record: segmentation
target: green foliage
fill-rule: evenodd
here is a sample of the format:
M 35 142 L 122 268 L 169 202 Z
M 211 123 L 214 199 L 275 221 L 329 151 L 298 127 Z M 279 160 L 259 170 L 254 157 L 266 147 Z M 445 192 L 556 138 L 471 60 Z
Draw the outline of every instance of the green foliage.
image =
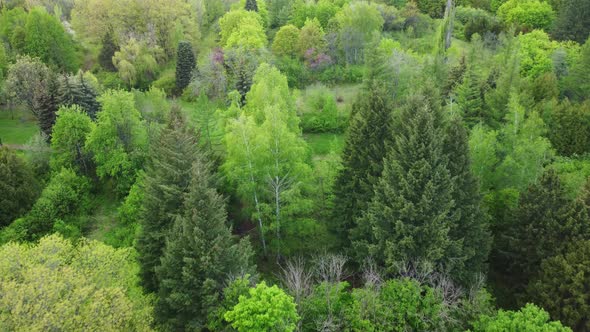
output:
M 292 57 L 296 54 L 297 50 L 296 46 L 299 38 L 300 32 L 296 26 L 292 25 L 286 25 L 281 27 L 275 36 L 272 46 L 273 53 L 277 56 L 290 56 Z
M 369 87 L 358 98 L 353 107 L 349 129 L 342 157 L 342 167 L 335 180 L 334 189 L 335 199 L 334 204 L 333 229 L 340 241 L 347 245 L 350 230 L 354 228 L 354 220 L 359 217 L 366 208 L 371 200 L 373 193 L 373 188 L 381 174 L 383 167 L 382 163 L 386 153 L 386 146 L 391 138 L 391 121 L 392 109 L 383 91 L 376 87 L 374 89 Z
M 497 14 L 500 19 L 507 24 L 512 24 L 517 26 L 521 29 L 527 31 L 538 29 L 548 30 L 552 25 L 555 15 L 553 9 L 549 3 L 537 0 L 508 0 L 501 5 L 497 10 Z
M 56 329 L 61 330 L 82 330 L 86 329 L 106 331 L 116 330 L 137 331 L 149 331 L 151 320 L 151 299 L 143 294 L 136 284 L 137 280 L 137 266 L 134 262 L 134 252 L 129 249 L 115 249 L 96 241 L 84 240 L 75 245 L 57 235 L 42 238 L 36 245 L 10 243 L 0 248 L 0 291 L 4 295 L 0 299 L 0 324 L 5 329 L 15 331 L 26 331 Z
M 90 116 L 91 119 L 96 119 L 96 115 L 100 109 L 100 105 L 97 99 L 98 94 L 97 79 L 89 72 L 84 73 L 80 71 L 77 75 L 64 75 L 59 82 L 59 96 L 58 100 L 60 105 L 67 106 L 77 105 Z
M 159 283 L 156 277 L 155 270 L 160 264 L 160 258 L 166 245 L 165 237 L 174 222 L 174 215 L 179 214 L 183 206 L 184 196 L 187 192 L 190 181 L 191 167 L 197 156 L 197 146 L 198 140 L 187 126 L 186 122 L 179 109 L 175 108 L 170 115 L 167 125 L 162 129 L 154 143 L 151 145 L 142 186 L 141 196 L 142 200 L 136 220 L 141 223 L 141 231 L 137 240 L 137 247 L 141 271 L 142 285 L 149 291 L 157 291 Z
M 494 316 L 482 316 L 476 324 L 473 330 L 475 332 L 508 331 L 530 331 L 559 332 L 567 332 L 572 330 L 565 327 L 558 321 L 551 321 L 548 313 L 533 304 L 529 304 L 517 311 L 507 311 L 501 310 Z
M 584 43 L 590 34 L 590 5 L 587 1 L 581 0 L 566 0 L 562 2 L 561 6 L 558 10 L 558 15 L 551 34 L 558 40 L 572 40 L 581 44 Z
M 248 296 L 240 296 L 238 304 L 230 311 L 225 314 L 225 319 L 231 323 L 234 328 L 241 332 L 258 331 L 282 331 L 286 332 L 295 331 L 299 318 L 293 298 L 286 294 L 276 286 L 268 287 L 265 282 L 262 282 L 254 288 L 250 289 Z
M 144 159 L 145 149 L 147 143 L 146 130 L 139 112 L 136 108 L 133 94 L 125 91 L 109 90 L 97 98 L 103 108 L 98 114 L 96 126 L 89 134 L 86 141 L 86 149 L 92 153 L 97 166 L 96 172 L 101 179 L 112 178 L 116 181 L 117 190 L 122 194 L 127 192 L 135 180 L 137 170 L 141 167 Z
M 470 7 L 460 6 L 456 8 L 456 20 L 464 25 L 464 29 L 463 29 L 465 40 L 471 41 L 472 36 L 477 33 L 481 36 L 485 36 L 487 32 L 497 34 L 501 32 L 501 26 L 497 17 L 482 9 Z
M 481 122 L 485 122 L 489 123 L 492 119 L 487 115 L 484 108 L 484 104 L 481 79 L 477 70 L 474 65 L 469 65 L 465 73 L 462 78 L 462 82 L 457 86 L 456 93 L 456 99 L 462 115 L 467 125 L 472 126 Z
M 183 91 L 187 87 L 191 80 L 193 71 L 196 65 L 195 60 L 195 56 L 191 44 L 185 41 L 179 43 L 177 53 L 176 76 L 176 87 L 179 92 Z
M 114 39 L 113 32 L 110 28 L 104 35 L 102 42 L 102 47 L 98 56 L 98 60 L 102 68 L 108 71 L 115 72 L 116 68 L 113 63 L 113 58 L 115 54 L 119 49 Z
M 590 102 L 586 102 L 582 104 L 573 104 L 566 100 L 561 104 L 556 106 L 553 111 L 549 136 L 553 145 L 558 153 L 563 156 L 580 155 L 590 151 Z
M 341 132 L 345 123 L 345 119 L 342 119 L 337 106 L 335 97 L 324 87 L 320 87 L 319 89 L 314 89 L 311 93 L 306 96 L 306 103 L 305 108 L 301 117 L 301 124 L 303 131 L 308 133 L 329 132 Z
M 255 49 L 263 47 L 267 44 L 267 41 L 262 22 L 262 19 L 258 13 L 254 11 L 238 10 L 232 10 L 224 15 L 219 21 L 220 31 L 220 45 L 224 47 L 243 47 L 249 50 Z
M 94 167 L 91 156 L 87 150 L 85 145 L 88 134 L 94 130 L 95 126 L 89 116 L 82 112 L 79 106 L 74 105 L 69 107 L 62 107 L 57 113 L 57 119 L 53 128 L 53 132 L 51 146 L 53 152 L 50 163 L 53 170 L 58 171 L 64 168 L 72 169 L 87 176 L 91 176 Z
M 224 281 L 228 276 L 252 272 L 251 258 L 252 251 L 247 238 L 243 239 L 238 243 L 231 234 L 231 229 L 226 226 L 227 218 L 224 199 L 212 186 L 212 177 L 209 173 L 209 165 L 198 156 L 192 166 L 188 191 L 179 217 L 175 220 L 174 225 L 166 237 L 166 245 L 161 260 L 161 265 L 155 269 L 159 284 L 159 299 L 155 309 L 157 320 L 171 330 L 199 330 L 204 327 L 210 314 L 214 312 L 219 303 Z
M 43 8 L 37 7 L 29 12 L 24 29 L 25 38 L 24 43 L 24 52 L 33 57 L 38 57 L 45 63 L 51 66 L 55 66 L 63 70 L 72 72 L 78 69 L 79 63 L 72 37 L 67 34 L 59 20 L 46 12 Z
M 38 193 L 38 184 L 29 165 L 16 155 L 15 152 L 6 147 L 0 147 L 0 191 L 3 195 L 0 195 L 0 227 L 3 227 L 11 223 L 12 221 L 26 213 L 31 208 Z
M 380 13 L 375 5 L 364 1 L 350 3 L 343 7 L 336 15 L 335 19 L 338 23 L 339 31 L 339 47 L 343 52 L 347 63 L 354 64 L 361 62 L 363 58 L 364 44 L 369 42 L 374 34 L 382 31 L 384 21 Z
M 253 287 L 252 283 L 250 279 L 250 275 L 245 275 L 232 280 L 223 290 L 222 299 L 216 307 L 214 311 L 210 314 L 207 325 L 207 328 L 212 331 L 221 331 L 229 328 L 229 324 L 224 317 L 225 313 L 233 309 L 238 304 L 240 296 L 247 296 L 251 287 Z
M 89 206 L 89 199 L 90 183 L 88 179 L 76 175 L 74 171 L 64 168 L 54 174 L 27 216 L 25 217 L 26 233 L 25 240 L 36 240 L 51 232 L 55 224 L 61 221 L 67 222 L 70 219 L 79 215 L 87 210 Z
M 530 33 L 522 34 L 518 37 L 520 44 L 519 56 L 520 60 L 520 71 L 523 76 L 536 78 L 542 74 L 552 71 L 553 67 L 551 55 L 555 48 L 554 42 L 550 41 L 549 36 L 544 32 L 540 30 L 535 30 Z
M 245 10 L 250 11 L 258 11 L 258 7 L 257 2 L 256 0 L 246 0 L 245 9 Z
M 583 45 L 579 59 L 573 65 L 567 78 L 566 79 L 566 93 L 573 99 L 583 101 L 590 93 L 590 84 L 587 78 L 590 74 L 590 39 L 589 37 L 585 44 Z
M 533 300 L 544 308 L 550 313 L 552 318 L 557 319 L 577 331 L 584 331 L 590 329 L 590 323 L 586 316 L 590 309 L 590 296 L 588 292 L 588 286 L 590 282 L 590 240 L 572 242 L 566 253 L 544 260 L 542 264 L 539 279 L 530 284 L 528 292 Z
M 303 27 L 306 21 L 316 19 L 318 20 L 323 28 L 327 28 L 330 20 L 340 8 L 339 7 L 343 4 L 328 0 L 321 0 L 317 2 L 295 1 L 292 5 L 292 13 L 289 22 L 300 28 Z
M 324 32 L 322 27 L 317 19 L 310 20 L 308 19 L 300 30 L 299 37 L 296 44 L 296 48 L 299 56 L 303 58 L 308 50 L 313 50 L 316 52 L 322 52 L 324 49 L 326 44 L 324 36 Z
M 127 85 L 128 87 L 147 88 L 149 85 L 157 76 L 159 69 L 158 61 L 162 55 L 162 49 L 158 47 L 153 47 L 149 45 L 144 41 L 139 41 L 131 37 L 126 44 L 122 45 L 120 50 L 116 52 L 113 57 L 113 65 L 117 68 L 119 76 Z

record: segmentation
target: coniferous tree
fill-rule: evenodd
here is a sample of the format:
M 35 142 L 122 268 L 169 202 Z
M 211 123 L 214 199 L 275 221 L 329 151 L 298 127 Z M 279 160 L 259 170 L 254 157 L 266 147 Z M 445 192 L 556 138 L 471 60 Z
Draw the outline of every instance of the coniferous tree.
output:
M 258 8 L 257 1 L 255 0 L 246 0 L 245 9 L 245 10 L 249 11 L 253 11 L 258 12 Z
M 354 219 L 360 216 L 367 207 L 373 195 L 373 186 L 381 175 L 387 143 L 391 140 L 391 109 L 387 100 L 385 92 L 375 85 L 369 85 L 366 91 L 361 95 L 353 106 L 352 117 L 342 159 L 343 167 L 336 177 L 334 187 L 335 202 L 332 229 L 343 242 L 345 246 L 349 243 L 347 239 L 350 231 L 354 228 Z
M 100 109 L 100 104 L 96 99 L 98 95 L 94 88 L 89 84 L 81 72 L 74 76 L 65 75 L 62 79 L 59 86 L 59 104 L 65 106 L 79 105 L 92 119 L 96 119 L 96 115 Z
M 40 130 L 45 134 L 48 139 L 51 137 L 52 129 L 56 119 L 56 114 L 59 105 L 58 100 L 58 87 L 59 89 L 57 78 L 55 74 L 51 73 L 46 83 L 47 85 L 47 93 L 41 96 L 39 100 L 39 104 L 38 119 Z
M 463 283 L 467 283 L 480 273 L 485 272 L 486 268 L 485 264 L 487 260 L 491 244 L 491 236 L 488 225 L 489 218 L 482 209 L 478 182 L 471 170 L 471 160 L 469 152 L 468 135 L 460 118 L 452 118 L 446 129 L 444 149 L 449 161 L 448 167 L 454 185 L 453 198 L 455 205 L 455 211 L 458 215 L 458 222 L 451 227 L 450 237 L 462 241 L 462 248 L 459 254 L 465 260 L 463 270 L 454 276 Z
M 458 86 L 463 82 L 463 78 L 467 69 L 466 61 L 466 57 L 463 55 L 460 59 L 458 64 L 455 66 L 450 68 L 449 71 L 447 81 L 442 90 L 442 96 L 448 96 Z
M 559 9 L 558 7 L 559 14 L 553 28 L 553 36 L 559 40 L 573 40 L 581 44 L 587 39 L 590 33 L 590 2 L 583 0 L 563 0 Z
M 413 96 L 409 102 L 396 119 L 393 143 L 384 163 L 382 176 L 374 189 L 374 197 L 366 213 L 356 221 L 360 225 L 366 224 L 372 231 L 365 238 L 354 242 L 356 252 L 362 253 L 367 252 L 390 273 L 398 272 L 399 264 L 430 265 L 437 269 L 453 273 L 460 267 L 462 260 L 454 255 L 461 250 L 461 242 L 451 238 L 451 230 L 460 218 L 454 209 L 455 205 L 453 200 L 454 188 L 451 175 L 447 167 L 448 161 L 443 149 L 444 135 L 440 110 L 436 103 L 436 94 L 428 90 L 424 95 Z
M 155 269 L 159 284 L 159 299 L 155 309 L 157 319 L 171 330 L 181 331 L 188 330 L 201 330 L 207 322 L 208 316 L 213 313 L 220 302 L 224 284 L 228 277 L 254 272 L 251 260 L 253 253 L 247 238 L 237 242 L 231 233 L 231 229 L 227 225 L 227 216 L 225 201 L 212 185 L 212 177 L 209 171 L 209 165 L 203 161 L 201 157 L 197 157 L 192 166 L 189 189 L 186 195 L 181 214 L 177 217 L 171 230 L 166 237 L 166 246 L 161 261 L 162 265 Z
M 194 52 L 192 46 L 189 42 L 185 41 L 181 41 L 178 45 L 177 55 L 176 76 L 176 87 L 180 93 L 188 86 L 191 80 L 193 71 L 196 65 Z
M 174 220 L 173 215 L 179 213 L 183 205 L 183 194 L 187 192 L 190 179 L 191 166 L 196 157 L 198 140 L 188 128 L 179 108 L 175 107 L 171 112 L 169 121 L 166 127 L 162 129 L 158 139 L 151 146 L 150 157 L 146 167 L 144 189 L 144 195 L 141 220 L 142 230 L 137 241 L 142 281 L 143 287 L 149 291 L 157 291 L 158 284 L 155 272 L 156 267 L 160 265 L 160 261 L 165 245 L 165 235 L 172 225 Z
M 542 260 L 563 253 L 567 244 L 586 237 L 588 226 L 588 216 L 583 205 L 580 205 L 583 200 L 572 202 L 567 199 L 566 193 L 555 170 L 550 169 L 545 172 L 537 183 L 530 186 L 526 192 L 521 195 L 518 208 L 515 212 L 512 222 L 505 233 L 497 235 L 505 239 L 505 246 L 500 249 L 506 261 L 505 271 L 500 271 L 506 284 L 513 289 L 513 294 L 518 298 L 524 294 L 524 289 L 530 280 L 537 277 Z
M 463 77 L 461 84 L 457 86 L 456 93 L 457 102 L 460 109 L 466 122 L 470 127 L 480 122 L 487 120 L 484 113 L 484 102 L 482 97 L 480 80 L 473 66 L 469 66 Z
M 115 72 L 116 68 L 113 63 L 112 59 L 114 55 L 119 49 L 119 48 L 115 42 L 112 29 L 109 29 L 103 38 L 102 43 L 102 47 L 98 59 L 100 64 L 104 69 L 108 71 Z

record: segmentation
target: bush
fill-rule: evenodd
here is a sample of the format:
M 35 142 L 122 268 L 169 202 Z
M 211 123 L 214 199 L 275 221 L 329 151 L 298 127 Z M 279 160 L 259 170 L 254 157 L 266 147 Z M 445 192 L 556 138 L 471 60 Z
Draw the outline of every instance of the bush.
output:
M 165 92 L 167 96 L 172 96 L 176 87 L 176 80 L 175 73 L 173 69 L 168 69 L 162 73 L 158 79 L 152 83 L 152 87 L 162 90 Z
M 465 39 L 470 41 L 472 36 L 477 33 L 481 36 L 484 36 L 489 33 L 496 35 L 501 32 L 502 26 L 496 17 L 483 10 L 469 7 L 457 7 L 456 12 L 456 20 L 464 25 L 463 35 Z
M 339 113 L 335 98 L 326 87 L 320 86 L 318 89 L 314 88 L 306 97 L 306 103 L 305 103 L 301 118 L 301 124 L 304 132 L 316 133 L 325 132 L 342 132 L 346 123 L 345 119 L 342 118 Z

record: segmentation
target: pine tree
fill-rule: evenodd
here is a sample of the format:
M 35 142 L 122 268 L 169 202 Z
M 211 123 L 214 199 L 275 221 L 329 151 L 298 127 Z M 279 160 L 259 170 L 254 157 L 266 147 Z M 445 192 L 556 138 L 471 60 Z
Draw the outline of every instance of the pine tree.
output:
M 86 81 L 82 72 L 74 76 L 65 75 L 61 80 L 59 87 L 59 104 L 66 106 L 79 105 L 92 119 L 96 119 L 96 115 L 100 109 L 100 104 L 96 99 L 98 95 L 94 88 Z
M 245 9 L 245 10 L 249 11 L 253 11 L 258 12 L 258 8 L 257 1 L 255 0 L 246 0 Z
M 114 55 L 119 49 L 116 43 L 115 43 L 112 29 L 109 29 L 103 38 L 102 43 L 102 47 L 98 59 L 100 64 L 104 69 L 108 71 L 115 72 L 116 68 L 113 63 L 112 59 Z
M 450 231 L 460 218 L 454 209 L 455 205 L 453 199 L 454 191 L 452 177 L 447 168 L 448 162 L 443 150 L 444 136 L 440 108 L 436 103 L 436 94 L 431 91 L 427 91 L 422 95 L 413 96 L 397 118 L 392 146 L 384 162 L 382 177 L 375 186 L 373 199 L 366 213 L 356 222 L 370 226 L 371 234 L 364 239 L 355 241 L 354 245 L 360 253 L 367 252 L 390 273 L 398 272 L 399 264 L 431 264 L 434 268 L 455 273 L 461 260 L 452 255 L 460 251 L 461 242 L 450 238 Z
M 458 64 L 450 69 L 448 75 L 447 81 L 442 90 L 442 95 L 446 97 L 450 95 L 453 90 L 463 82 L 463 78 L 467 69 L 466 60 L 465 54 L 460 59 Z
M 583 0 L 564 0 L 559 2 L 561 4 L 560 8 L 556 8 L 559 12 L 558 16 L 553 28 L 553 36 L 559 40 L 573 40 L 581 44 L 589 37 L 590 31 L 590 2 Z
M 344 241 L 343 245 L 347 247 L 349 232 L 354 228 L 354 219 L 360 216 L 367 207 L 373 195 L 373 185 L 381 175 L 387 143 L 391 140 L 391 110 L 384 91 L 376 86 L 369 86 L 353 105 L 352 118 L 342 158 L 343 167 L 335 179 L 334 190 L 335 199 L 334 206 L 332 228 L 338 238 Z
M 193 71 L 196 65 L 194 52 L 192 46 L 189 42 L 185 41 L 181 41 L 178 45 L 177 54 L 176 77 L 176 88 L 180 94 L 189 84 L 192 78 Z
M 251 261 L 253 253 L 247 238 L 237 242 L 232 235 L 227 223 L 227 217 L 225 201 L 212 185 L 212 177 L 209 171 L 209 166 L 199 156 L 193 164 L 190 176 L 191 180 L 181 213 L 176 219 L 173 227 L 166 237 L 166 246 L 161 260 L 162 264 L 155 270 L 159 283 L 159 299 L 155 309 L 157 319 L 171 330 L 181 331 L 188 330 L 203 330 L 209 315 L 213 313 L 220 302 L 224 284 L 228 277 L 253 272 Z
M 484 113 L 484 104 L 481 92 L 481 86 L 480 79 L 473 66 L 468 66 L 467 70 L 464 75 L 462 83 L 457 86 L 456 93 L 457 102 L 460 109 L 466 122 L 469 126 L 473 126 L 478 123 L 487 120 Z
M 155 273 L 156 267 L 160 265 L 160 261 L 165 245 L 165 236 L 173 223 L 173 215 L 179 213 L 183 205 L 183 194 L 187 192 L 190 179 L 190 171 L 197 154 L 197 139 L 188 128 L 179 108 L 174 107 L 170 115 L 169 123 L 161 132 L 158 139 L 151 146 L 150 157 L 146 167 L 144 189 L 144 196 L 141 220 L 142 231 L 137 239 L 137 248 L 139 255 L 142 283 L 146 290 L 154 292 L 159 288 Z
M 454 191 L 452 196 L 455 203 L 455 211 L 458 215 L 458 222 L 451 227 L 450 234 L 451 238 L 462 242 L 462 249 L 457 254 L 465 260 L 463 271 L 458 271 L 459 275 L 453 276 L 466 285 L 478 274 L 486 270 L 485 263 L 490 252 L 491 240 L 488 224 L 489 219 L 482 209 L 478 182 L 471 170 L 471 161 L 469 153 L 468 135 L 460 118 L 454 117 L 446 127 L 444 151 L 449 161 L 448 168 L 454 184 Z

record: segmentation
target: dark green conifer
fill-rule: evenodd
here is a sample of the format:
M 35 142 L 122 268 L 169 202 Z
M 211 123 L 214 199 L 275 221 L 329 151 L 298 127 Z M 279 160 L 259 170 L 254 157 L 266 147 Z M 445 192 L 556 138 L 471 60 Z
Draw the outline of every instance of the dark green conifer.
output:
M 209 166 L 199 157 L 193 163 L 189 188 L 181 213 L 176 219 L 173 227 L 166 237 L 166 247 L 161 260 L 162 264 L 156 270 L 159 282 L 159 298 L 155 309 L 157 319 L 165 326 L 174 331 L 203 330 L 208 318 L 220 304 L 223 288 L 228 277 L 254 272 L 251 262 L 253 252 L 247 239 L 238 242 L 233 236 L 227 224 L 227 217 L 225 201 L 212 185 L 212 177 L 209 171 Z
M 101 67 L 107 71 L 114 72 L 117 70 L 113 63 L 112 59 L 114 55 L 119 49 L 115 42 L 112 29 L 109 29 L 103 38 L 102 43 L 102 47 L 98 59 Z
M 183 206 L 183 195 L 187 192 L 189 184 L 191 167 L 197 155 L 198 140 L 187 126 L 180 109 L 176 105 L 171 112 L 169 121 L 166 127 L 162 129 L 157 140 L 152 144 L 148 162 L 145 169 L 144 195 L 141 220 L 141 232 L 137 241 L 137 249 L 139 254 L 140 272 L 143 286 L 146 290 L 154 292 L 158 290 L 158 284 L 155 273 L 156 267 L 160 265 L 160 261 L 165 245 L 165 236 L 173 224 L 174 215 L 179 213 Z
M 245 9 L 245 10 L 249 11 L 253 11 L 258 12 L 258 8 L 257 1 L 255 0 L 246 0 Z
M 456 101 L 465 121 L 470 127 L 480 122 L 484 122 L 489 120 L 484 113 L 484 103 L 481 90 L 481 84 L 480 79 L 474 67 L 469 65 L 465 73 L 461 84 L 456 87 Z
M 461 242 L 451 238 L 451 230 L 459 219 L 453 199 L 454 187 L 451 174 L 448 169 L 448 161 L 443 149 L 444 137 L 440 108 L 436 103 L 436 93 L 430 90 L 421 95 L 411 97 L 408 104 L 396 118 L 393 142 L 384 163 L 382 178 L 375 186 L 373 199 L 367 211 L 357 222 L 370 225 L 371 232 L 370 237 L 353 242 L 357 252 L 366 251 L 390 273 L 398 272 L 398 268 L 405 264 L 431 264 L 438 270 L 453 273 L 460 267 L 463 259 L 453 255 L 461 250 Z
M 59 104 L 65 106 L 78 105 L 89 115 L 91 119 L 95 119 L 100 108 L 100 104 L 96 99 L 98 94 L 95 90 L 84 78 L 82 71 L 76 75 L 72 76 L 66 75 L 61 79 L 59 90 Z
M 181 41 L 178 45 L 177 53 L 176 76 L 176 88 L 180 94 L 189 84 L 192 78 L 193 71 L 196 65 L 194 52 L 192 46 L 189 42 L 185 41 Z
M 334 190 L 335 197 L 332 229 L 345 247 L 350 243 L 347 239 L 354 226 L 354 221 L 367 207 L 373 195 L 373 186 L 381 175 L 387 145 L 391 138 L 391 110 L 385 92 L 376 85 L 370 84 L 353 105 L 352 117 L 342 159 L 343 167 L 335 179 Z M 352 233 L 353 237 L 358 236 Z
M 56 113 L 59 107 L 58 96 L 59 83 L 55 74 L 51 72 L 46 83 L 47 93 L 42 95 L 38 100 L 39 104 L 38 119 L 39 126 L 43 134 L 49 139 L 51 138 L 52 129 L 56 119 Z

